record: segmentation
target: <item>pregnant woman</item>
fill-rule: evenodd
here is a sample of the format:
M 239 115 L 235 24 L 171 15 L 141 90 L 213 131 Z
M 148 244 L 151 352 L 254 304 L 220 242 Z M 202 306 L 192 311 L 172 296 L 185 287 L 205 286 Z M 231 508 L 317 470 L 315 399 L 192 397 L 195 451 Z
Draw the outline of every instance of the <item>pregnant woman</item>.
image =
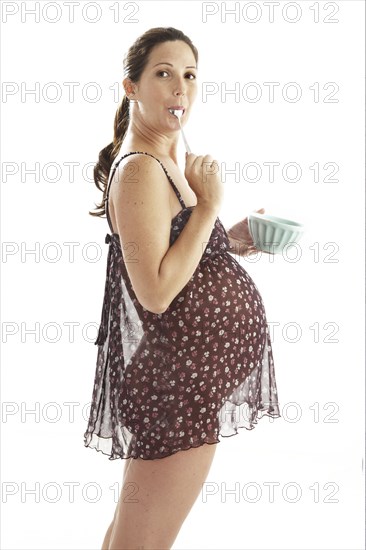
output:
M 106 214 L 110 230 L 105 239 L 109 247 L 102 316 L 97 341 L 98 355 L 89 421 L 84 437 L 85 445 L 107 454 L 110 459 L 126 459 L 121 493 L 112 522 L 104 538 L 102 549 L 170 549 L 208 474 L 219 438 L 236 435 L 239 428 L 252 429 L 262 415 L 280 417 L 271 344 L 264 306 L 256 284 L 229 251 L 244 255 L 256 250 L 250 237 L 246 218 L 227 232 L 217 215 L 224 195 L 217 162 L 210 156 L 186 155 L 184 176 L 178 167 L 177 150 L 180 128 L 178 119 L 169 109 L 184 109 L 181 125 L 187 121 L 197 93 L 197 50 L 188 37 L 180 31 L 170 27 L 150 29 L 135 41 L 124 60 L 125 77 L 123 81 L 125 95 L 115 117 L 113 142 L 101 151 L 94 173 L 96 184 L 104 193 L 97 217 Z

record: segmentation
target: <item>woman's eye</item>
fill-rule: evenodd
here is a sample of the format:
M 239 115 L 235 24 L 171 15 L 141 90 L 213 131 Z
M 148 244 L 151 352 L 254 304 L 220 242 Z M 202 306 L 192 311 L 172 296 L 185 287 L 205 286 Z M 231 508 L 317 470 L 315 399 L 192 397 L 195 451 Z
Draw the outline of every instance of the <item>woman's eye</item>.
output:
M 159 76 L 164 73 L 167 73 L 168 75 L 167 71 L 163 70 L 161 71 L 160 71 L 156 74 Z M 193 79 L 196 79 L 196 76 L 192 73 L 187 73 L 187 75 L 190 75 L 194 77 Z

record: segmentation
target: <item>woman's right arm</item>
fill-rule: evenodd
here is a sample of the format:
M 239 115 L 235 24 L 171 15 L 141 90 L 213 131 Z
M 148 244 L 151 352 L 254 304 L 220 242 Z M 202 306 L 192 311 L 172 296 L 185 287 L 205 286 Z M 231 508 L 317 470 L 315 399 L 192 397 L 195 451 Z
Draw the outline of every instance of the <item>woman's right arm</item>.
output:
M 218 211 L 217 202 L 203 200 L 197 202 L 185 226 L 173 245 L 169 247 L 171 224 L 170 193 L 170 184 L 163 170 L 156 160 L 146 155 L 134 155 L 134 159 L 127 158 L 121 161 L 116 171 L 116 180 L 113 192 L 113 201 L 118 233 L 120 237 L 123 255 L 127 271 L 136 296 L 142 306 L 154 313 L 163 313 L 193 275 L 200 261 L 214 226 Z

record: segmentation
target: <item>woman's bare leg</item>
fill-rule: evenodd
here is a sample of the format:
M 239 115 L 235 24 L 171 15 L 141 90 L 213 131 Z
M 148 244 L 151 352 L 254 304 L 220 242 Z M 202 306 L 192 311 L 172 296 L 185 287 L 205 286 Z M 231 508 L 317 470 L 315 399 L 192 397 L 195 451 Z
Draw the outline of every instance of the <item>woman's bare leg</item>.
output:
M 180 451 L 168 457 L 152 460 L 134 459 L 127 470 L 111 535 L 109 550 L 120 550 L 137 548 L 152 549 L 170 549 L 176 538 L 182 525 L 198 496 L 210 469 L 217 444 L 204 444 L 199 447 Z
M 113 519 L 110 525 L 107 530 L 106 535 L 105 535 L 101 550 L 109 550 L 110 539 L 114 524 L 114 523 L 120 503 L 120 498 L 117 504 Z M 123 484 L 124 484 L 127 472 L 130 464 L 133 459 L 129 458 L 124 460 L 125 464 L 124 465 Z

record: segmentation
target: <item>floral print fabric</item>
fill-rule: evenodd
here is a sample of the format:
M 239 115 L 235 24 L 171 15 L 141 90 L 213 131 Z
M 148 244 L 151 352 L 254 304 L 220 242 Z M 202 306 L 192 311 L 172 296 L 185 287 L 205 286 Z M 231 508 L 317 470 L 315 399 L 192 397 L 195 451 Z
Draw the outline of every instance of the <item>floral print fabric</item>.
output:
M 134 154 L 149 154 L 136 151 L 122 156 L 111 169 L 106 197 L 106 213 L 111 232 L 104 241 L 109 245 L 102 316 L 96 343 L 98 347 L 97 361 L 88 426 L 84 436 L 84 445 L 107 454 L 110 460 L 133 458 L 152 459 L 161 458 L 192 447 L 221 442 L 218 436 L 227 437 L 237 434 L 239 428 L 253 429 L 262 416 L 280 417 L 271 343 L 264 306 L 259 291 L 250 276 L 229 252 L 230 242 L 220 219 L 216 218 L 214 227 L 199 264 L 191 278 L 164 313 L 156 314 L 147 310 L 138 302 L 125 267 L 119 235 L 114 233 L 108 212 L 108 194 L 113 175 L 120 161 L 126 156 Z M 160 163 L 182 206 L 182 210 L 171 220 L 170 247 L 175 242 L 188 220 L 194 207 L 186 207 L 180 193 L 160 161 L 156 159 Z

